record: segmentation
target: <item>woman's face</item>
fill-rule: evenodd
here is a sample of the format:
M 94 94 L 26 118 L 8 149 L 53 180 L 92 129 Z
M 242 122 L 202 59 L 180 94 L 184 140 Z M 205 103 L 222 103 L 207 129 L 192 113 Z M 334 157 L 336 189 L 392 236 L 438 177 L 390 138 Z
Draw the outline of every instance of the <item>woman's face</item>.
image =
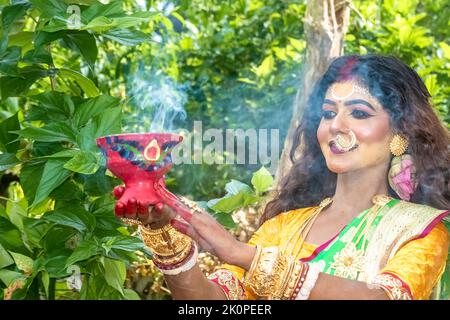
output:
M 317 133 L 318 140 L 329 170 L 338 174 L 348 172 L 380 166 L 387 166 L 390 159 L 389 143 L 392 136 L 389 115 L 375 98 L 371 96 L 366 88 L 353 80 L 334 83 L 327 92 L 322 108 L 322 118 Z M 336 147 L 335 140 L 338 134 L 347 141 L 351 141 L 350 130 L 355 134 L 356 144 L 350 151 L 344 151 Z

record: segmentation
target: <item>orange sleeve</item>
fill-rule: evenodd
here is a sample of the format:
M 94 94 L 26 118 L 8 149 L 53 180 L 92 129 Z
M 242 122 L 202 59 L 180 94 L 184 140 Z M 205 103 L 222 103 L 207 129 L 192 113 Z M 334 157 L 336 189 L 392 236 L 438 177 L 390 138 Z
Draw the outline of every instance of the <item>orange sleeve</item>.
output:
M 255 300 L 258 298 L 254 296 L 247 290 L 242 282 L 246 270 L 236 266 L 227 264 L 220 265 L 216 272 L 212 273 L 208 278 L 220 286 L 229 300 L 246 298 L 244 299 Z M 252 236 L 248 243 L 249 245 L 254 246 L 258 245 L 264 247 L 277 246 L 279 241 L 280 229 L 284 215 L 285 214 L 280 214 L 275 217 L 265 222 Z
M 411 296 L 411 298 L 419 300 L 429 298 L 435 285 L 436 285 L 445 269 L 447 259 L 449 244 L 449 234 L 444 224 L 440 221 L 425 237 L 408 242 L 388 261 L 386 265 L 381 271 L 381 275 L 396 278 L 395 280 L 402 284 Z

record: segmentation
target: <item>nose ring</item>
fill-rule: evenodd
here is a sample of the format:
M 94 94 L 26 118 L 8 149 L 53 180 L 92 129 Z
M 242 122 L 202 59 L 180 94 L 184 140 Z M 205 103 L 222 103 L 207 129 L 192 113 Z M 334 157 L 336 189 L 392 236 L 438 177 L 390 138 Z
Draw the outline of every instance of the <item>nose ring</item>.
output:
M 343 151 L 348 151 L 352 149 L 356 144 L 356 137 L 353 131 L 351 130 L 349 130 L 348 135 L 350 136 L 350 140 L 345 139 L 341 134 L 338 134 L 335 139 L 335 142 L 339 149 L 340 149 Z

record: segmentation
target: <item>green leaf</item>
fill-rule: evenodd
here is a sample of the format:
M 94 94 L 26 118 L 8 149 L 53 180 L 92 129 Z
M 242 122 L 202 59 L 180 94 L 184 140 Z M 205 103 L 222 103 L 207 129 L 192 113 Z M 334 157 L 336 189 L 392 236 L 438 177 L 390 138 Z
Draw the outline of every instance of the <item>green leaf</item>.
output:
M 29 89 L 31 85 L 39 79 L 45 77 L 49 75 L 49 71 L 39 66 L 30 66 L 19 69 L 19 76 L 14 77 L 10 76 L 1 78 L 0 85 L 1 98 L 6 99 L 9 97 L 15 97 L 19 96 L 25 92 Z
M 13 34 L 11 34 L 9 38 L 9 46 L 17 46 L 21 48 L 24 53 L 30 50 L 34 47 L 33 44 L 34 33 L 32 32 L 27 31 L 23 31 Z
M 79 86 L 88 97 L 94 97 L 99 95 L 100 94 L 98 89 L 94 83 L 89 79 L 82 75 L 82 74 L 72 70 L 64 68 L 60 68 L 62 69 L 59 69 L 59 76 L 66 79 L 71 80 L 78 84 Z
M 269 171 L 263 166 L 258 171 L 254 173 L 252 177 L 251 182 L 256 191 L 257 194 L 260 195 L 269 190 L 273 184 L 273 178 Z
M 227 213 L 215 213 L 211 215 L 223 226 L 228 229 L 232 229 L 236 228 L 237 224 L 234 221 L 231 214 Z
M 45 294 L 48 299 L 49 295 L 49 286 L 50 280 L 49 273 L 47 271 L 43 270 L 42 272 L 41 270 L 41 278 L 42 284 L 44 288 Z
M 56 188 L 60 185 L 71 175 L 70 171 L 64 168 L 65 161 L 63 160 L 53 159 L 48 161 L 45 165 L 43 173 L 38 185 L 35 197 L 31 206 L 34 206 L 42 201 Z
M 19 201 L 8 201 L 6 208 L 6 211 L 9 217 L 9 220 L 21 231 L 23 231 L 24 227 L 23 226 L 23 221 L 24 217 L 27 217 L 27 208 L 28 204 L 26 199 L 24 198 Z
M 208 206 L 215 211 L 225 213 L 230 213 L 239 208 L 244 206 L 245 200 L 244 196 L 245 192 L 239 192 L 238 194 L 234 195 L 227 196 L 218 200 L 217 202 L 208 202 Z
M 47 257 L 44 262 L 45 264 L 45 269 L 49 272 L 50 277 L 55 278 L 61 278 L 66 277 L 69 273 L 65 265 L 71 253 L 70 250 L 60 250 L 52 252 L 52 255 Z
M 27 63 L 36 64 L 53 64 L 53 60 L 51 55 L 49 51 L 45 48 L 43 47 L 39 47 L 37 48 L 29 51 L 25 54 L 23 58 L 23 62 Z
M 105 274 L 104 275 L 106 281 L 109 285 L 117 290 L 122 294 L 124 294 L 123 289 L 124 284 L 126 276 L 126 267 L 123 261 L 114 260 L 109 258 L 105 258 L 104 261 Z
M 19 280 L 25 280 L 25 278 L 23 274 L 19 272 L 13 271 L 6 269 L 2 269 L 4 270 L 0 270 L 0 279 L 6 286 L 10 286 L 14 281 Z
M 84 195 L 78 184 L 73 181 L 74 180 L 68 179 L 60 186 L 53 191 L 50 195 L 50 197 L 56 200 L 69 201 L 75 201 L 79 202 L 83 199 Z
M 226 192 L 232 195 L 235 195 L 241 192 L 245 192 L 247 193 L 252 192 L 252 189 L 246 184 L 236 180 L 232 179 L 231 182 L 227 183 L 225 187 Z
M 0 243 L 0 269 L 2 269 L 14 263 L 14 261 L 10 255 Z
M 139 25 L 152 19 L 160 15 L 160 13 L 158 12 L 150 12 L 146 11 L 148 12 L 136 12 L 128 16 L 124 17 L 116 17 L 111 19 L 112 21 L 112 27 L 117 27 L 123 29 L 125 29 L 135 27 L 139 28 Z
M 21 130 L 11 132 L 15 133 L 22 137 L 27 139 L 31 139 L 36 141 L 51 142 L 59 142 L 64 141 L 76 143 L 76 138 L 75 134 L 71 128 L 67 125 L 63 123 L 56 123 L 47 125 L 41 128 L 35 127 L 31 127 L 25 128 Z
M 80 53 L 82 57 L 86 60 L 92 69 L 94 68 L 94 65 L 98 55 L 98 51 L 95 38 L 93 35 L 86 31 L 70 31 L 64 35 L 63 39 L 67 46 L 73 50 Z
M 74 113 L 75 107 L 74 103 L 71 97 L 62 93 L 53 91 L 51 92 L 47 92 L 37 95 L 30 97 L 33 100 L 39 102 L 38 108 L 43 109 L 47 113 L 57 113 L 64 116 L 65 119 L 70 119 Z
M 0 171 L 4 171 L 17 165 L 21 163 L 16 157 L 15 154 L 3 153 L 5 154 L 0 154 Z
M 80 151 L 73 149 L 65 149 L 67 150 L 60 151 L 55 153 L 51 155 L 40 157 L 43 158 L 72 158 Z
M 103 248 L 107 251 L 116 249 L 117 250 L 121 250 L 131 252 L 135 252 L 136 250 L 140 250 L 145 248 L 145 246 L 139 238 L 130 236 L 119 235 L 121 236 L 110 237 L 106 237 L 101 240 Z
M 435 96 L 437 93 L 439 89 L 439 87 L 437 81 L 437 76 L 436 74 L 432 74 L 425 79 L 425 84 L 427 88 L 431 95 L 431 96 Z
M 70 250 L 66 255 L 68 256 L 73 252 L 69 249 L 74 249 L 82 239 L 80 232 L 73 228 L 60 225 L 50 222 L 46 219 L 44 214 L 44 217 L 40 219 L 51 226 L 51 227 L 45 235 L 41 242 L 42 245 L 47 255 L 61 255 L 60 250 Z
M 110 194 L 115 186 L 118 185 L 118 180 L 105 174 L 106 170 L 106 167 L 101 167 L 96 173 L 91 175 L 83 176 L 84 182 L 83 188 L 86 193 L 91 196 L 102 196 L 106 194 Z
M 96 131 L 95 138 L 101 137 L 107 135 L 113 134 L 117 134 L 121 132 L 121 110 L 120 106 L 115 108 L 111 108 L 106 112 L 98 116 L 95 120 L 96 127 Z
M 273 56 L 274 55 L 268 55 L 263 61 L 260 66 L 257 67 L 252 69 L 253 72 L 259 77 L 265 77 L 272 73 L 272 70 L 273 72 L 275 66 L 275 62 Z
M 35 8 L 38 8 L 41 12 L 41 17 L 59 17 L 64 16 L 67 10 L 67 6 L 68 6 L 64 1 L 56 0 L 29 0 L 29 2 L 31 2 Z
M 76 155 L 65 164 L 63 167 L 74 172 L 85 174 L 94 174 L 99 169 L 100 163 L 100 158 L 98 154 L 88 151 L 79 151 Z
M 141 300 L 140 296 L 133 290 L 131 289 L 124 289 L 124 296 L 126 300 Z
M 30 4 L 28 3 L 18 3 L 20 4 L 16 4 L 2 8 L 1 17 L 3 32 L 4 34 L 8 34 L 12 25 L 14 21 L 23 17 L 30 6 Z
M 0 53 L 0 73 L 1 73 L 6 76 L 11 76 L 15 77 L 19 76 L 17 65 L 20 59 L 21 52 L 21 48 L 19 47 L 14 46 L 14 47 L 7 48 L 3 53 Z
M 34 34 L 34 43 L 36 47 L 41 47 L 54 41 L 60 39 L 65 35 L 65 31 L 51 32 L 40 31 L 36 31 Z
M 18 112 L 12 116 L 4 120 L 0 124 L 0 151 L 5 152 L 12 153 L 12 154 L 16 153 L 20 146 L 20 141 L 15 141 L 17 138 L 17 134 L 10 132 L 16 130 L 20 130 L 20 124 L 18 118 Z
M 73 228 L 83 233 L 87 231 L 92 231 L 95 227 L 95 217 L 90 213 L 86 212 L 82 206 L 75 204 L 66 205 L 62 208 L 55 209 L 54 213 L 46 214 L 43 219 L 55 223 L 59 225 L 66 226 Z
M 90 151 L 94 152 L 98 151 L 98 148 L 96 144 L 96 124 L 91 122 L 92 123 L 89 123 L 84 127 L 80 130 L 80 134 L 77 137 L 77 143 L 81 150 Z
M 21 233 L 14 224 L 13 224 L 7 219 L 3 217 L 0 217 L 0 244 L 9 250 L 14 250 L 15 252 L 26 253 L 27 251 L 24 245 L 23 239 L 22 238 Z
M 37 180 L 40 181 L 44 168 L 44 164 L 43 160 L 38 162 L 29 162 L 24 164 L 20 172 L 20 176 L 19 177 L 21 186 L 22 186 L 25 196 L 29 202 L 27 203 L 32 203 L 36 193 L 38 186 Z
M 31 274 L 33 271 L 33 267 L 34 263 L 33 259 L 29 257 L 22 254 L 10 251 L 9 251 L 18 269 L 22 271 L 26 274 Z
M 74 118 L 73 120 L 75 125 L 79 128 L 83 126 L 91 119 L 104 112 L 109 108 L 112 108 L 118 106 L 119 100 L 113 97 L 105 95 L 100 95 L 100 96 L 90 99 L 77 107 L 75 111 Z
M 106 38 L 117 42 L 123 45 L 130 46 L 134 46 L 139 44 L 145 41 L 150 41 L 150 36 L 142 32 L 137 30 L 127 29 L 114 29 L 106 32 L 102 35 Z
M 65 265 L 65 269 L 66 268 L 80 261 L 86 260 L 96 255 L 100 252 L 100 249 L 95 242 L 89 240 L 85 240 L 81 242 L 80 242 L 76 249 L 74 251 L 70 256 L 67 261 Z
M 82 22 L 87 23 L 93 20 L 97 17 L 101 16 L 110 18 L 124 16 L 125 14 L 122 8 L 123 5 L 121 1 L 112 1 L 107 4 L 97 3 L 89 6 L 89 8 L 81 13 Z
M 114 20 L 111 19 L 103 16 L 100 16 L 96 17 L 92 20 L 86 25 L 82 27 L 82 30 L 91 30 L 98 33 L 104 32 L 116 26 L 117 25 Z
M 448 44 L 444 42 L 440 42 L 439 45 L 443 51 L 443 55 L 446 59 L 450 60 L 450 45 L 448 45 Z
M 297 50 L 301 52 L 303 52 L 306 46 L 306 42 L 304 40 L 300 40 L 293 38 L 289 38 L 290 45 L 291 45 Z
M 26 235 L 27 239 L 31 245 L 37 248 L 42 248 L 42 245 L 41 241 L 50 229 L 52 225 L 43 219 L 29 218 L 25 217 L 23 220 L 24 231 Z

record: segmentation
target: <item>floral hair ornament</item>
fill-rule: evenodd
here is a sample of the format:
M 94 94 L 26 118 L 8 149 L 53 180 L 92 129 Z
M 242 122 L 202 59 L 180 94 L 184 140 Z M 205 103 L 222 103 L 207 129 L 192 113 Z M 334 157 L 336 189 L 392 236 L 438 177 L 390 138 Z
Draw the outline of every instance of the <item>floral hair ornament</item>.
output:
M 405 153 L 408 147 L 408 140 L 404 137 L 398 134 L 395 134 L 390 143 L 390 151 L 394 156 L 392 160 L 388 174 L 388 180 L 391 187 L 402 200 L 409 201 L 412 195 L 416 190 L 418 183 L 416 179 L 416 168 L 412 156 Z

